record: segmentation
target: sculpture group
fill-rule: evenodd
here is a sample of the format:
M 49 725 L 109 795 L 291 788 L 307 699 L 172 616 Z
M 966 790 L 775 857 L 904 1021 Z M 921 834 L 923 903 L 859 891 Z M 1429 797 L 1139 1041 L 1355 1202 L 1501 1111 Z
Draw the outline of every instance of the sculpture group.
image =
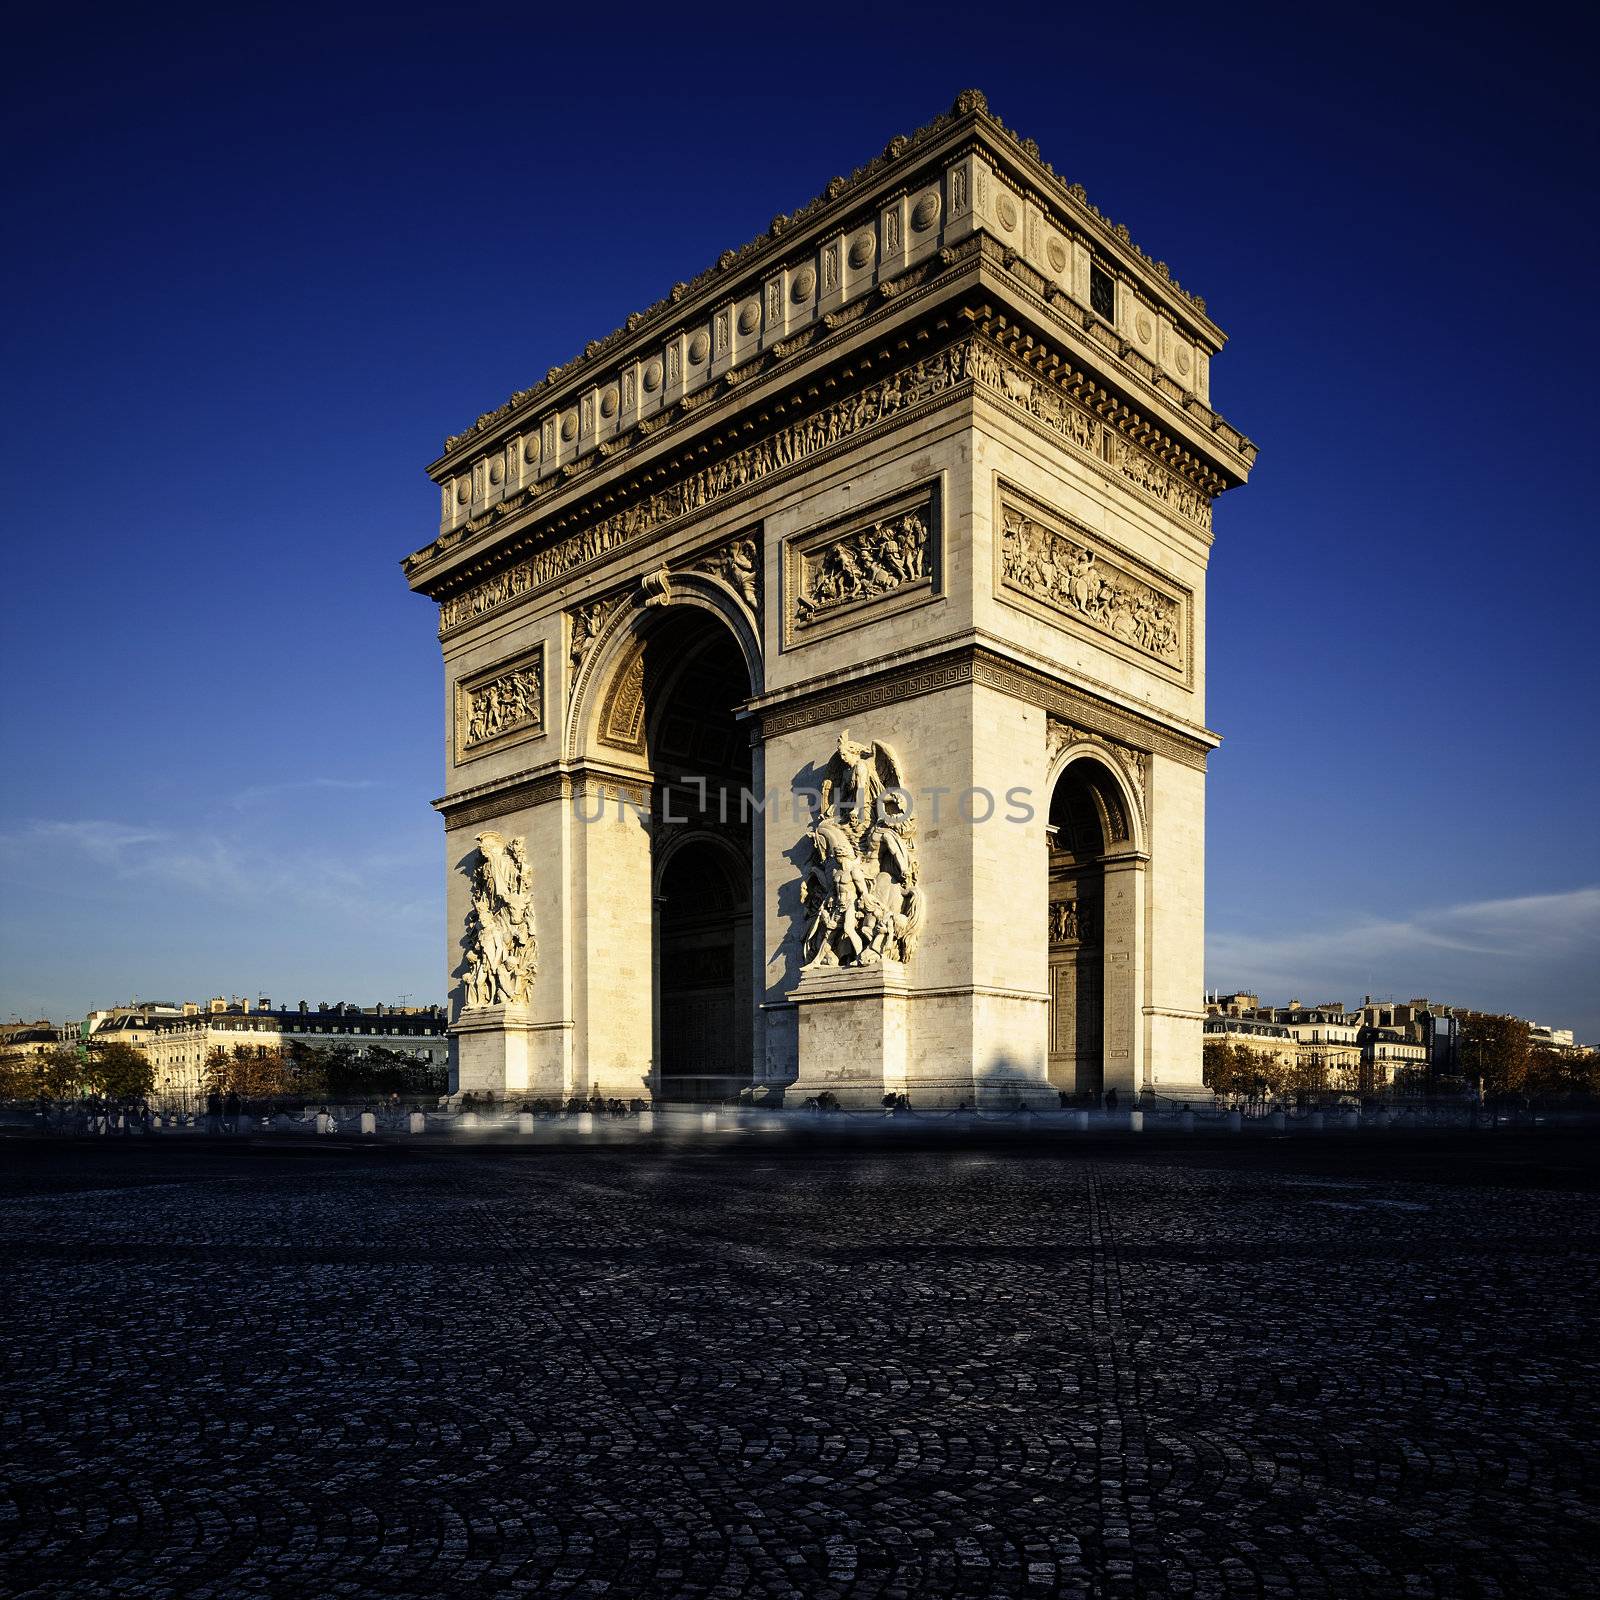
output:
M 801 899 L 807 918 L 803 941 L 803 963 L 807 966 L 856 966 L 911 960 L 924 925 L 925 902 L 918 880 L 914 821 L 895 754 L 886 744 L 854 742 L 846 728 L 824 773 L 818 814 L 809 834 L 814 854 L 801 887 Z
M 928 529 L 921 515 L 913 511 L 898 517 L 877 522 L 825 547 L 814 557 L 808 557 L 802 591 L 795 599 L 800 619 L 807 620 L 834 607 L 885 594 L 926 575 Z
M 542 717 L 540 668 L 530 666 L 514 671 L 470 691 L 468 697 L 467 746 L 480 743 L 510 729 L 539 722 Z
M 1006 507 L 1003 525 L 1004 573 L 1007 581 L 1080 615 L 1106 631 L 1164 659 L 1176 659 L 1181 654 L 1177 607 L 1159 592 L 1097 562 L 1096 552 Z
M 472 910 L 468 913 L 465 989 L 466 1005 L 476 1007 L 515 1005 L 527 1002 L 537 967 L 537 949 L 531 900 L 531 882 L 523 838 L 506 839 L 492 829 L 477 835 L 478 857 L 471 875 Z

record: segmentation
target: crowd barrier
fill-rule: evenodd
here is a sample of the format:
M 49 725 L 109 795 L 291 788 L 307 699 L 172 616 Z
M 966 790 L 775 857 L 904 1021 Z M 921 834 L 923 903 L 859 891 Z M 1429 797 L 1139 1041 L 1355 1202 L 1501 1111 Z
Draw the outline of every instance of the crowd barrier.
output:
M 150 1107 L 0 1106 L 0 1128 L 13 1135 L 190 1140 L 299 1138 L 365 1141 L 429 1139 L 494 1142 L 625 1142 L 661 1139 L 701 1139 L 801 1133 L 949 1136 L 975 1135 L 1284 1138 L 1585 1125 L 1600 1123 L 1594 1111 L 1500 1111 L 1475 1107 L 1203 1107 L 1156 1101 L 1125 1107 L 982 1107 L 953 1109 L 773 1107 L 758 1105 L 574 1105 L 553 1109 L 508 1101 L 470 1105 L 343 1104 L 282 1108 L 243 1108 L 227 1114 L 165 1113 Z

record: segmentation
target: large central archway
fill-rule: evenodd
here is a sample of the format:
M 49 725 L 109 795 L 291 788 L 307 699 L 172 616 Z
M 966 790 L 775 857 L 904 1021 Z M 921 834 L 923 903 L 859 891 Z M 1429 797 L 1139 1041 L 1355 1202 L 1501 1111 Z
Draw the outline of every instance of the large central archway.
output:
M 644 652 L 645 738 L 652 775 L 651 867 L 654 896 L 654 1036 L 652 1087 L 656 1099 L 668 1101 L 723 1101 L 751 1083 L 753 1073 L 752 814 L 745 800 L 753 787 L 750 739 L 735 713 L 752 692 L 743 656 L 732 634 L 705 612 L 686 611 L 670 618 L 647 640 Z

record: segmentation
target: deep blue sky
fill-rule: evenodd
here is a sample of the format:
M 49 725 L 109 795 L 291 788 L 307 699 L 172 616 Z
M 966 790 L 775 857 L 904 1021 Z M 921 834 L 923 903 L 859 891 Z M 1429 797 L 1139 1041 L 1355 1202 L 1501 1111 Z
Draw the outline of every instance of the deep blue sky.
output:
M 423 471 L 444 438 L 947 105 L 969 83 L 1208 304 L 1232 340 L 1213 366 L 1213 399 L 1262 449 L 1253 484 L 1218 503 L 1211 583 L 1209 722 L 1226 736 L 1209 783 L 1208 982 L 1309 999 L 1413 993 L 1517 1011 L 1600 1037 L 1600 872 L 1595 617 L 1595 141 L 1589 61 L 1554 15 L 1520 7 L 1478 20 L 1447 9 L 1399 21 L 1372 11 L 992 5 L 815 11 L 653 7 L 635 24 L 626 8 L 397 12 L 53 8 L 8 24 L 4 373 L 7 569 L 0 808 L 0 1013 L 67 1015 L 121 999 L 264 989 L 278 999 L 442 999 L 440 826 L 426 802 L 442 789 L 442 693 L 432 607 L 407 592 L 396 562 L 431 536 L 438 500 Z

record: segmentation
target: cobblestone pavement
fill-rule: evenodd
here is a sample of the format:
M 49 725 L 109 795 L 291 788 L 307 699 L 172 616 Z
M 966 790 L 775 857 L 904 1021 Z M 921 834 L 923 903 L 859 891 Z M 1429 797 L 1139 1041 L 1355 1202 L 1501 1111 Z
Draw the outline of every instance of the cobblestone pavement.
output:
M 1452 1157 L 1413 1171 L 1383 1155 L 1163 1152 L 1121 1140 L 1060 1152 L 149 1150 L 0 1149 L 0 1593 L 23 1596 L 1034 1595 L 1548 1596 L 1598 1593 L 1596 1264 L 1600 1251 L 1600 1187 L 1585 1173 Z

